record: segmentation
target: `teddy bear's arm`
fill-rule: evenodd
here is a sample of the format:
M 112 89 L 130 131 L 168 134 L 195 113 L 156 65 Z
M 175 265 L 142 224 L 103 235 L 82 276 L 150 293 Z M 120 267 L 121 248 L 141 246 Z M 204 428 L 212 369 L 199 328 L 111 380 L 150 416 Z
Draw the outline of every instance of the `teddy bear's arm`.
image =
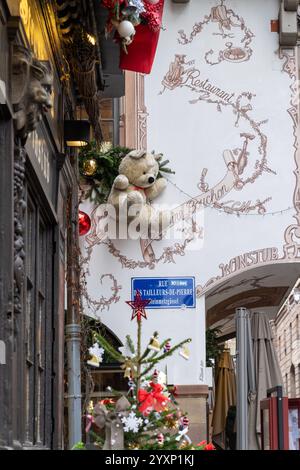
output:
M 129 184 L 128 178 L 124 175 L 118 175 L 115 179 L 113 185 L 115 189 L 120 190 L 124 190 L 128 188 Z
M 157 179 L 153 185 L 145 190 L 146 197 L 151 200 L 156 198 L 166 187 L 167 183 L 166 179 L 162 177 L 162 178 Z

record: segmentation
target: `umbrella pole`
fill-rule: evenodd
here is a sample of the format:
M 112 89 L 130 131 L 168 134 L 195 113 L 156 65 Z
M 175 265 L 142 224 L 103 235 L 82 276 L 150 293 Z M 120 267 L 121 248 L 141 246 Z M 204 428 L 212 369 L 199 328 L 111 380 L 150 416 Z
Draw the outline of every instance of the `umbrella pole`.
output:
M 248 311 L 246 320 L 247 328 L 247 360 L 248 382 L 248 394 L 249 398 L 255 396 L 256 394 L 255 372 L 254 363 L 253 345 L 251 329 L 250 316 L 249 312 Z
M 237 423 L 237 450 L 248 450 L 248 402 L 247 398 L 248 394 L 248 369 L 247 365 L 248 335 L 248 313 L 246 308 L 238 308 L 236 311 L 236 321 L 237 343 L 237 349 L 236 353 L 237 359 L 237 372 L 236 376 L 237 384 L 237 411 L 236 415 Z

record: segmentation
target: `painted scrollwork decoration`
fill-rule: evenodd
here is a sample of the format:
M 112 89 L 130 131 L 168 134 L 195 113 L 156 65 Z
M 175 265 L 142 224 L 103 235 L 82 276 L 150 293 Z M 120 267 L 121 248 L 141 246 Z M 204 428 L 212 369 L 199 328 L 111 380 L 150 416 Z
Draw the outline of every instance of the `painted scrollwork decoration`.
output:
M 35 58 L 30 50 L 20 45 L 14 45 L 12 69 L 12 100 L 15 114 L 14 116 L 16 133 L 22 142 L 23 146 L 30 132 L 36 129 L 37 124 L 41 121 L 43 114 L 48 112 L 53 107 L 52 98 L 53 75 L 50 63 L 47 61 L 41 61 Z
M 225 49 L 218 52 L 211 49 L 207 51 L 204 58 L 207 64 L 212 65 L 216 65 L 224 61 L 235 63 L 243 62 L 247 61 L 251 58 L 253 51 L 250 46 L 255 36 L 250 29 L 246 25 L 244 19 L 238 14 L 230 8 L 225 5 L 225 0 L 220 0 L 220 4 L 211 8 L 210 14 L 205 16 L 203 20 L 195 23 L 189 37 L 186 34 L 183 30 L 178 31 L 179 36 L 178 43 L 184 45 L 191 43 L 198 34 L 202 33 L 205 26 L 209 24 L 216 25 L 217 29 L 212 35 L 219 36 L 226 41 L 225 45 Z M 240 31 L 241 37 L 238 43 L 236 31 Z M 227 40 L 231 38 L 231 42 Z

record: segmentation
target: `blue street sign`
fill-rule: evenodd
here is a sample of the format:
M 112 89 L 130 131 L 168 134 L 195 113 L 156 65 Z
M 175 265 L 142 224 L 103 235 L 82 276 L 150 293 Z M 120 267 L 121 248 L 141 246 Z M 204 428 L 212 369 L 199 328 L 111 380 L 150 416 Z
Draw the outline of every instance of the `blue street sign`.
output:
M 168 309 L 191 308 L 195 308 L 196 304 L 195 297 L 195 277 L 178 277 L 162 278 L 158 277 L 156 278 L 132 278 L 131 289 L 131 295 L 133 300 L 137 290 L 139 290 L 143 299 L 150 299 L 151 303 L 147 307 L 147 309 Z

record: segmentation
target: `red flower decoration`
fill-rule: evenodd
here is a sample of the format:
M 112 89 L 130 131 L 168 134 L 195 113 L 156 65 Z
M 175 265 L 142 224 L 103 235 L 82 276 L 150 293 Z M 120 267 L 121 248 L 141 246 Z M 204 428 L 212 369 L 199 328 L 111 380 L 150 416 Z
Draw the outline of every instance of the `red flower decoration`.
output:
M 150 382 L 150 386 L 153 390 L 149 392 L 143 389 L 138 389 L 138 401 L 140 402 L 139 411 L 143 413 L 144 415 L 148 415 L 152 410 L 159 412 L 165 410 L 167 403 L 170 399 L 162 393 L 163 389 L 162 385 L 156 383 Z
M 201 442 L 197 444 L 197 447 L 203 447 L 207 445 L 207 441 L 205 440 L 201 441 Z
M 204 448 L 204 450 L 208 451 L 215 450 L 216 450 L 213 444 L 211 443 L 207 444 Z
M 205 440 L 201 441 L 198 445 L 197 443 L 197 447 L 198 447 L 202 448 L 200 450 L 210 451 L 215 450 L 216 450 L 213 444 L 212 443 L 208 443 L 206 442 L 208 441 Z
M 143 316 L 146 320 L 147 318 L 145 307 L 152 301 L 148 299 L 142 299 L 141 294 L 139 290 L 138 289 L 134 298 L 134 301 L 126 301 L 126 303 L 132 307 L 133 311 L 131 320 L 133 320 L 136 316 L 138 322 L 142 320 L 141 319 Z
M 111 399 L 103 399 L 102 401 L 101 399 L 99 403 L 102 405 L 113 405 L 115 402 L 115 400 Z

